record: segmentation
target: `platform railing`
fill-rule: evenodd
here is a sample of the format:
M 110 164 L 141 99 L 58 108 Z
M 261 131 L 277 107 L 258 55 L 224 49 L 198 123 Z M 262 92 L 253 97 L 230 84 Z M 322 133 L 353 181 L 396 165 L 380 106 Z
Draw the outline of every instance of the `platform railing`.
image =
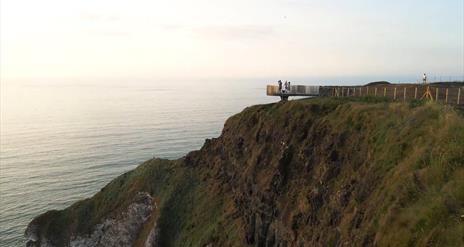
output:
M 284 95 L 293 96 L 319 96 L 319 90 L 320 86 L 315 86 L 295 85 L 291 85 L 289 89 L 284 87 L 280 88 L 279 90 L 279 86 L 271 85 L 267 85 L 267 90 L 266 88 L 267 95 L 272 96 L 280 96 Z

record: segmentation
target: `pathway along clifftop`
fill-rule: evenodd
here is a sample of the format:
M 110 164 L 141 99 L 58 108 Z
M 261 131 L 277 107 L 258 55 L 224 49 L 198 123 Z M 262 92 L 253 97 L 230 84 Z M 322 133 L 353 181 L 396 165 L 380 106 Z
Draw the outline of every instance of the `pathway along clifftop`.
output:
M 148 160 L 135 169 L 113 180 L 92 198 L 78 202 L 64 210 L 47 212 L 33 220 L 28 227 L 29 246 L 280 246 L 464 246 L 464 117 L 451 107 L 425 102 L 395 103 L 375 98 L 316 98 L 249 107 L 228 119 L 220 137 L 206 140 L 202 148 L 174 161 L 158 159 Z

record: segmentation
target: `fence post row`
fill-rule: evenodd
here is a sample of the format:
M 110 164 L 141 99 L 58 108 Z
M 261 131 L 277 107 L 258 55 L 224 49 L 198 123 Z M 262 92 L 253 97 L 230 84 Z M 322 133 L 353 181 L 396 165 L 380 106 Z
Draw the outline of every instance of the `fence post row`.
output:
M 347 87 L 343 86 L 334 86 L 322 91 L 319 95 L 323 95 L 335 97 L 360 97 L 373 95 L 374 96 L 380 96 L 382 94 L 377 92 L 378 90 L 383 88 L 383 95 L 385 97 L 393 98 L 395 100 L 401 100 L 401 91 L 397 91 L 402 89 L 402 93 L 403 103 L 411 99 L 417 99 L 421 98 L 422 94 L 426 87 L 421 85 L 416 86 L 406 85 L 397 85 L 392 87 L 384 86 L 376 87 L 374 85 L 373 90 L 368 86 Z M 430 87 L 432 101 L 439 102 L 446 104 L 454 104 L 461 105 L 464 103 L 462 99 L 462 92 L 464 88 L 463 86 L 455 87 Z M 267 95 L 279 94 L 280 93 L 277 86 L 271 86 L 267 85 Z M 300 92 L 301 90 L 294 87 L 292 91 Z M 414 94 L 407 88 L 414 89 Z M 393 92 L 388 91 L 390 87 L 393 89 Z M 432 92 L 434 88 L 436 92 Z M 308 93 L 307 89 L 305 92 Z

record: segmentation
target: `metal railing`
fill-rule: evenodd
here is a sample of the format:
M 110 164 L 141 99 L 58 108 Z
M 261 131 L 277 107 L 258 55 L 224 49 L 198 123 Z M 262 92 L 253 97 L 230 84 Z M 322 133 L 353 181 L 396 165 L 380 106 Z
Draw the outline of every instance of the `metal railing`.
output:
M 284 95 L 293 96 L 318 96 L 319 92 L 320 86 L 312 86 L 296 85 L 292 85 L 289 89 L 283 88 L 279 89 L 279 86 L 269 85 L 267 85 L 267 90 L 266 88 L 267 95 L 272 96 L 280 96 Z

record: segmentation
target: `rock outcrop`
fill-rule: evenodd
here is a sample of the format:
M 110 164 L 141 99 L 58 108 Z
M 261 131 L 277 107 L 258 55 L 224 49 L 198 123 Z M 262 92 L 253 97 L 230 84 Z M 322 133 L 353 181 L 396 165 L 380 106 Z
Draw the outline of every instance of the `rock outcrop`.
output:
M 93 231 L 89 234 L 80 234 L 71 237 L 69 246 L 74 247 L 99 247 L 122 246 L 131 246 L 135 241 L 142 227 L 153 213 L 156 208 L 156 204 L 151 196 L 145 192 L 140 192 L 135 195 L 134 200 L 125 210 L 121 212 L 114 218 L 107 218 L 101 223 L 94 226 Z M 34 247 L 50 247 L 55 245 L 45 236 L 39 234 L 37 224 L 31 222 L 26 231 L 26 236 L 28 240 L 27 246 Z M 156 247 L 156 224 L 154 224 L 148 237 L 145 242 L 145 247 Z

